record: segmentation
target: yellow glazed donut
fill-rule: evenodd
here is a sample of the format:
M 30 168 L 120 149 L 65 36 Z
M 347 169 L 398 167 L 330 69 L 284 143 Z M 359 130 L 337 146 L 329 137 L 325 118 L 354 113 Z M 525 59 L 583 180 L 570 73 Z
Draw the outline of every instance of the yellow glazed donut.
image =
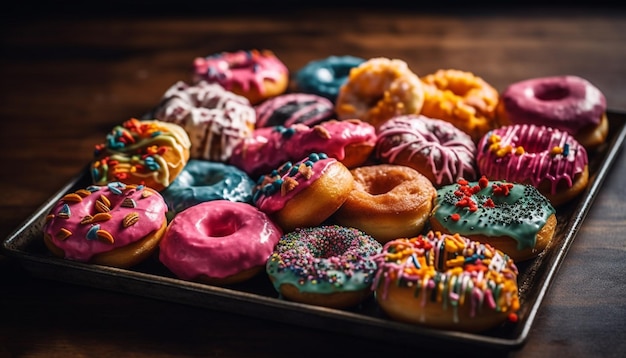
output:
M 424 97 L 422 86 L 418 76 L 410 70 L 406 62 L 398 59 L 392 59 L 380 57 L 371 59 L 352 69 L 346 82 L 340 89 L 335 106 L 335 110 L 340 120 L 351 119 L 359 119 L 369 123 L 377 128 L 390 118 L 398 115 L 419 113 L 422 108 Z
M 388 164 L 373 165 L 358 167 L 350 170 L 356 184 L 347 199 L 333 217 L 340 225 L 354 227 L 364 231 L 382 243 L 401 237 L 410 237 L 419 234 L 427 223 L 436 195 L 436 189 L 427 177 L 421 174 L 416 170 L 407 166 Z
M 491 129 L 496 128 L 496 110 L 499 100 L 499 92 L 484 80 L 470 72 L 452 69 L 442 69 L 421 78 L 424 91 L 424 103 L 420 114 L 428 117 L 442 119 L 451 123 L 471 136 L 475 143 Z
M 513 260 L 503 252 L 487 244 L 471 240 L 458 234 L 451 235 L 430 231 L 425 235 L 421 235 L 410 239 L 404 238 L 391 241 L 384 245 L 382 253 L 376 259 L 378 270 L 372 288 L 375 292 L 376 299 L 382 310 L 395 320 L 437 328 L 470 332 L 477 332 L 496 327 L 508 320 L 515 322 L 520 305 L 517 280 L 518 270 Z

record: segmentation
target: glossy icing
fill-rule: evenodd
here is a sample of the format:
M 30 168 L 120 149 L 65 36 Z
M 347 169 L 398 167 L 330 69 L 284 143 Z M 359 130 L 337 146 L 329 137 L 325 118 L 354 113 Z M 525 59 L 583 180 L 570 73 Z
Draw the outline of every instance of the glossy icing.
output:
M 431 232 L 412 238 L 396 239 L 385 244 L 381 254 L 376 257 L 376 262 L 379 267 L 373 285 L 373 289 L 381 288 L 382 295 L 377 295 L 378 300 L 387 300 L 386 292 L 391 284 L 413 290 L 416 307 L 423 307 L 429 302 L 438 301 L 444 309 L 452 309 L 454 313 L 454 321 L 459 322 L 458 309 L 464 305 L 470 305 L 470 317 L 477 316 L 484 310 L 517 312 L 520 307 L 517 280 L 518 270 L 513 261 L 505 254 L 488 245 L 480 243 L 458 235 L 439 234 Z
M 274 247 L 282 235 L 282 231 L 263 213 L 250 204 L 225 200 L 216 200 L 197 204 L 181 212 L 171 221 L 165 234 L 160 243 L 159 260 L 178 277 L 185 280 L 197 280 L 202 274 L 211 278 L 225 278 L 255 267 L 264 266 Z
M 333 225 L 306 228 L 299 228 L 283 236 L 277 244 L 266 265 L 266 271 L 272 279 L 276 291 L 280 291 L 280 286 L 284 284 L 290 284 L 296 287 L 300 292 L 319 293 L 330 293 L 362 290 L 368 288 L 372 283 L 377 267 L 372 258 L 381 252 L 382 245 L 370 236 L 357 229 Z
M 204 80 L 210 83 L 218 83 L 226 89 L 231 91 L 237 86 L 247 92 L 252 88 L 264 94 L 264 81 L 278 82 L 283 77 L 288 75 L 288 69 L 270 50 L 242 50 L 232 52 L 223 52 L 204 57 L 199 57 L 194 60 L 194 82 L 198 82 Z
M 583 172 L 588 163 L 587 150 L 566 132 L 550 127 L 527 124 L 520 124 L 501 127 L 488 133 L 479 141 L 478 146 L 477 162 L 480 173 L 490 178 L 518 182 L 528 182 L 537 188 L 542 181 L 548 181 L 550 185 L 550 193 L 555 194 L 560 183 L 564 183 L 571 187 L 575 176 Z
M 407 115 L 392 118 L 379 128 L 375 156 L 383 162 L 395 164 L 397 155 L 409 153 L 407 161 L 425 162 L 430 171 L 424 174 L 436 185 L 445 185 L 453 183 L 460 179 L 475 180 L 477 176 L 477 171 L 475 167 L 476 146 L 471 137 L 448 122 L 419 115 Z M 419 165 L 413 167 L 418 170 Z
M 347 81 L 351 69 L 358 66 L 365 61 L 365 59 L 353 56 L 331 56 L 321 59 L 311 61 L 295 73 L 294 79 L 295 85 L 298 91 L 315 94 L 323 97 L 335 102 L 341 86 Z
M 595 86 L 587 80 L 577 76 L 566 75 L 535 78 L 513 83 L 506 88 L 501 97 L 508 123 L 513 124 L 519 124 L 528 123 L 538 125 L 543 125 L 556 128 L 574 135 L 587 126 L 599 124 L 607 106 L 604 94 Z
M 323 153 L 312 153 L 303 159 L 294 163 L 290 161 L 285 163 L 270 173 L 259 178 L 258 183 L 253 192 L 253 203 L 260 210 L 268 214 L 272 214 L 280 210 L 285 206 L 286 202 L 305 189 L 322 176 L 329 166 L 335 164 L 337 160 L 329 157 Z
M 286 127 L 299 123 L 311 126 L 315 125 L 330 119 L 334 116 L 334 106 L 331 101 L 318 95 L 301 93 L 289 93 L 270 98 L 255 107 L 257 121 L 256 128 L 282 125 Z
M 202 81 L 192 85 L 178 81 L 167 90 L 162 97 L 161 101 L 154 113 L 155 118 L 163 121 L 175 123 L 183 127 L 188 134 L 192 144 L 190 156 L 192 158 L 214 161 L 226 162 L 230 157 L 235 146 L 243 139 L 251 135 L 256 123 L 256 113 L 249 101 L 244 97 L 226 90 L 218 84 L 212 84 Z
M 255 183 L 245 172 L 233 166 L 224 163 L 195 159 L 190 159 L 183 170 L 174 181 L 161 193 L 171 212 L 177 213 L 189 207 L 205 201 L 226 200 L 251 203 L 252 199 L 252 193 Z
M 67 194 L 53 206 L 47 217 L 43 229 L 44 234 L 49 235 L 54 245 L 58 247 L 64 251 L 66 259 L 84 262 L 89 261 L 94 255 L 118 248 L 139 240 L 161 228 L 166 220 L 167 205 L 161 195 L 153 189 L 139 185 L 128 185 L 118 182 L 111 182 L 104 186 L 92 185 Z
M 176 124 L 155 120 L 140 120 L 132 118 L 115 127 L 107 135 L 104 143 L 96 145 L 94 153 L 95 158 L 91 165 L 91 173 L 95 184 L 102 185 L 114 181 L 124 182 L 128 184 L 146 184 L 158 190 L 168 186 L 175 178 L 178 172 L 173 172 L 173 168 L 182 168 L 186 162 L 188 157 L 187 153 L 191 145 L 189 137 L 183 128 Z
M 259 128 L 254 131 L 251 137 L 244 139 L 233 152 L 230 163 L 242 169 L 254 179 L 261 175 L 266 174 L 285 162 L 299 160 L 311 153 L 318 152 L 324 152 L 330 157 L 342 161 L 346 155 L 345 147 L 352 144 L 366 143 L 374 147 L 377 137 L 374 127 L 367 123 L 357 120 L 348 120 L 344 121 L 328 120 L 312 127 L 301 124 L 296 124 L 288 127 L 280 126 Z
M 535 247 L 537 233 L 545 224 L 548 218 L 555 213 L 555 209 L 545 197 L 534 186 L 501 181 L 489 181 L 483 176 L 480 180 L 472 182 L 461 180 L 457 183 L 445 186 L 438 189 L 431 216 L 449 232 L 467 236 L 476 235 L 482 235 L 490 237 L 499 236 L 510 237 L 517 241 L 517 249 L 522 249 Z

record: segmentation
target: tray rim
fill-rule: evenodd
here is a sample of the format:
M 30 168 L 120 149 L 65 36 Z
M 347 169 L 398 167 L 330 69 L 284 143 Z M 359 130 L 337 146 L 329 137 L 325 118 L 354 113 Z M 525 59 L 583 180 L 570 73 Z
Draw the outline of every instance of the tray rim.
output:
M 242 291 L 231 288 L 213 286 L 137 271 L 83 263 L 37 255 L 16 248 L 13 243 L 30 227 L 50 210 L 53 204 L 88 174 L 88 165 L 55 193 L 2 241 L 1 252 L 17 260 L 31 274 L 38 277 L 140 296 L 215 310 L 223 311 L 313 328 L 350 334 L 385 341 L 393 340 L 406 343 L 406 337 L 419 342 L 426 339 L 437 339 L 461 344 L 474 345 L 499 351 L 517 350 L 525 344 L 542 303 L 601 187 L 623 146 L 626 136 L 626 111 L 608 109 L 607 114 L 611 120 L 613 116 L 621 117 L 621 126 L 613 136 L 598 170 L 591 175 L 589 184 L 565 226 L 562 244 L 547 270 L 536 297 L 529 303 L 528 314 L 514 338 L 497 337 L 476 333 L 431 329 L 390 320 L 361 313 L 304 304 Z M 103 286 L 94 277 L 113 277 L 117 285 Z M 49 274 L 38 268 L 53 266 L 69 275 Z M 187 302 L 176 299 L 181 293 L 187 294 Z M 381 331 L 371 332 L 374 327 L 383 329 L 386 337 L 381 337 Z M 334 325 L 324 325 L 324 319 L 334 319 Z M 292 317 L 306 316 L 306 323 Z M 289 315 L 275 314 L 287 310 Z M 253 309 L 264 306 L 265 311 Z M 228 301 L 225 305 L 220 299 Z M 231 303 L 237 307 L 228 307 Z

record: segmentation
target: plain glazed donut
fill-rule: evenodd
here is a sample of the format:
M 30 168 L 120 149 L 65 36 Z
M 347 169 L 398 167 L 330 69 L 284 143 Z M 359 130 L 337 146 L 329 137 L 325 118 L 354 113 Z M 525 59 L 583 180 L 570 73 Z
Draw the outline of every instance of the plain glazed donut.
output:
M 189 207 L 203 202 L 217 200 L 224 200 L 252 203 L 252 193 L 255 183 L 245 172 L 229 164 L 196 159 L 191 159 L 176 179 L 161 193 L 168 206 L 169 212 L 173 216 Z
M 377 138 L 375 128 L 368 123 L 358 120 L 351 120 L 339 121 L 330 119 L 312 127 L 301 124 L 295 124 L 288 127 L 280 126 L 259 128 L 254 131 L 251 137 L 244 139 L 235 149 L 231 157 L 230 164 L 237 166 L 254 178 L 268 173 L 285 162 L 299 160 L 311 153 L 323 152 L 328 156 L 336 159 L 349 168 L 358 166 L 367 161 L 374 150 Z
M 419 115 L 407 115 L 392 118 L 380 127 L 374 156 L 383 163 L 403 165 L 413 168 L 425 176 L 436 186 L 451 184 L 459 179 L 476 180 L 478 175 L 476 168 L 476 145 L 470 136 L 448 122 Z
M 523 261 L 536 257 L 545 250 L 555 233 L 557 222 L 554 207 L 534 186 L 503 181 L 490 181 L 483 176 L 480 180 L 472 182 L 461 180 L 457 183 L 442 187 L 437 191 L 437 195 L 430 219 L 431 229 L 450 234 L 458 233 L 471 239 L 489 244 L 504 252 L 517 262 Z
M 285 93 L 289 83 L 289 72 L 284 63 L 270 50 L 260 50 L 254 49 L 247 51 L 223 52 L 204 57 L 197 57 L 194 61 L 193 82 L 206 81 L 210 83 L 218 83 L 227 90 L 247 98 L 253 106 L 267 99 Z
M 519 290 L 517 282 L 518 270 L 514 261 L 505 253 L 489 245 L 468 239 L 457 234 L 453 235 L 443 234 L 430 231 L 426 234 L 411 238 L 402 238 L 386 243 L 381 254 L 376 259 L 378 269 L 373 287 L 377 303 L 394 320 L 441 329 L 470 332 L 480 332 L 497 327 L 508 321 L 515 322 L 520 305 Z
M 354 187 L 354 180 L 348 168 L 334 158 L 329 158 L 323 153 L 312 153 L 307 157 L 295 163 L 287 162 L 271 173 L 261 177 L 253 194 L 253 201 L 257 208 L 270 216 L 285 232 L 290 232 L 299 227 L 310 227 L 320 225 L 334 213 L 345 201 Z
M 250 136 L 255 127 L 256 121 L 256 113 L 249 101 L 243 97 L 226 90 L 218 84 L 210 84 L 203 81 L 192 85 L 179 81 L 170 87 L 163 96 L 154 113 L 156 119 L 177 124 L 184 128 L 188 134 L 192 145 L 190 154 L 190 158 L 224 162 L 229 159 L 233 149 L 242 139 Z
M 513 124 L 531 124 L 548 126 L 567 132 L 588 149 L 596 148 L 605 142 L 608 132 L 608 120 L 606 114 L 607 105 L 605 96 L 599 89 L 585 79 L 575 76 L 553 76 L 525 80 L 511 84 L 501 94 L 497 112 L 499 121 L 501 126 Z
M 347 80 L 341 88 L 335 104 L 335 110 L 339 120 L 352 119 L 358 119 L 370 123 L 376 128 L 392 117 L 405 114 L 413 114 L 420 113 L 424 100 L 423 86 L 418 76 L 410 70 L 406 62 L 398 59 L 378 58 L 372 58 L 352 69 Z
M 420 113 L 428 117 L 440 119 L 447 121 L 468 134 L 469 134 L 476 143 L 487 131 L 497 126 L 496 117 L 496 108 L 499 101 L 499 92 L 483 79 L 470 72 L 451 69 L 442 69 L 431 74 L 421 77 L 424 93 L 424 104 Z
M 144 261 L 155 253 L 166 229 L 167 221 L 166 217 L 167 207 L 165 201 L 158 192 L 151 188 L 138 185 L 128 185 L 118 182 L 111 182 L 104 186 L 93 185 L 66 194 L 52 208 L 47 216 L 43 227 L 44 243 L 53 254 L 64 259 L 88 263 L 124 268 L 132 267 Z
M 377 164 L 358 167 L 350 170 L 355 182 L 354 188 L 339 210 L 333 215 L 333 219 L 340 225 L 358 228 L 372 236 L 381 243 L 401 237 L 410 237 L 419 234 L 427 223 L 436 193 L 436 189 L 427 178 L 415 170 L 407 166 L 386 164 Z
M 281 125 L 287 127 L 296 124 L 301 123 L 310 127 L 330 119 L 334 117 L 334 106 L 332 102 L 324 97 L 312 94 L 300 93 L 287 93 L 269 99 L 260 104 L 255 107 L 256 115 L 256 128 L 277 126 Z
M 547 197 L 554 206 L 558 206 L 571 200 L 582 192 L 586 187 L 589 179 L 588 158 L 586 149 L 566 132 L 553 128 L 528 124 L 507 126 L 496 129 L 485 135 L 478 144 L 477 163 L 479 172 L 491 180 L 503 180 L 530 184 L 538 188 L 541 193 Z
M 345 56 L 332 56 L 322 59 L 311 61 L 299 70 L 294 77 L 294 86 L 296 91 L 313 94 L 327 98 L 334 103 L 341 87 L 347 80 L 351 69 L 358 66 L 363 63 L 365 59 L 347 55 Z
M 283 236 L 277 244 L 266 265 L 266 271 L 275 289 L 283 297 L 292 301 L 334 308 L 347 308 L 359 304 L 373 293 L 370 288 L 377 268 L 372 258 L 381 252 L 382 245 L 370 236 L 357 229 L 332 225 L 298 229 Z
M 267 260 L 272 253 L 274 247 L 282 235 L 282 231 L 263 213 L 250 204 L 225 200 L 217 200 L 196 204 L 175 216 L 168 226 L 159 247 L 159 261 L 177 277 L 184 280 L 200 282 L 221 286 L 243 282 L 263 272 Z
M 182 127 L 176 124 L 157 120 L 140 120 L 132 118 L 119 125 L 114 127 L 106 137 L 105 142 L 95 146 L 94 159 L 91 164 L 91 173 L 94 184 L 99 185 L 105 185 L 110 182 L 122 182 L 128 184 L 134 184 L 145 185 L 159 192 L 171 184 L 183 169 L 189 159 L 191 143 L 188 135 Z

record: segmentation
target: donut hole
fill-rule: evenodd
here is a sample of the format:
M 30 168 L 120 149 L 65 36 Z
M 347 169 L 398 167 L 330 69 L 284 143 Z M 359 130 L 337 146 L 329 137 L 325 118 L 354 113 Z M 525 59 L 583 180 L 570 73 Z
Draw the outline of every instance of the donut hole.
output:
M 546 86 L 535 89 L 535 97 L 540 100 L 545 101 L 550 101 L 561 100 L 566 98 L 570 96 L 570 92 L 567 88 L 560 86 Z
M 226 237 L 235 234 L 242 226 L 239 218 L 235 217 L 224 216 L 221 220 L 213 222 L 207 228 L 207 235 L 211 237 Z

